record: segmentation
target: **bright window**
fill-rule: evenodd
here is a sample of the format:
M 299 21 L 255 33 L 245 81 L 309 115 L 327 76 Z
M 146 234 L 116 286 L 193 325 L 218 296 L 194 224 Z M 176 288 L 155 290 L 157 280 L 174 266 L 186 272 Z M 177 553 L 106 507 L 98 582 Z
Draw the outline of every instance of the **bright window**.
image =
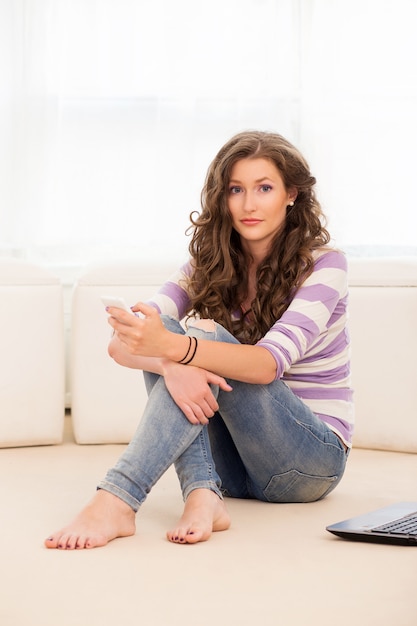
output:
M 417 143 L 417 42 L 414 31 L 417 13 L 414 0 L 215 0 L 206 3 L 187 0 L 1 0 L 0 13 L 0 250 L 45 262 L 82 264 L 97 259 L 129 256 L 150 258 L 186 256 L 188 213 L 199 208 L 199 196 L 206 169 L 219 147 L 233 134 L 248 127 L 278 131 L 292 141 L 304 152 L 318 181 L 318 190 L 336 244 L 347 249 L 417 254 L 417 221 L 413 194 L 415 150 Z

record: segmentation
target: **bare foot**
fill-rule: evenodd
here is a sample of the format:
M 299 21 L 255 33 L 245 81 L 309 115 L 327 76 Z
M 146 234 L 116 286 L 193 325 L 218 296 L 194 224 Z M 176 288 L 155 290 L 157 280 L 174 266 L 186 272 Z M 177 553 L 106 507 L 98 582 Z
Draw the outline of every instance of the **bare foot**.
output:
M 218 531 L 227 530 L 230 525 L 230 518 L 223 501 L 212 491 L 208 489 L 196 489 L 191 492 L 186 501 L 183 514 L 178 523 L 177 527 L 167 532 L 167 537 L 169 541 L 176 543 L 195 543 L 208 540 L 213 531 Z
M 135 514 L 131 507 L 114 495 L 104 490 L 98 490 L 92 500 L 81 512 L 70 525 L 55 533 L 46 539 L 44 543 L 47 548 L 55 548 L 64 550 L 87 549 L 103 546 L 115 538 L 129 536 L 135 534 Z

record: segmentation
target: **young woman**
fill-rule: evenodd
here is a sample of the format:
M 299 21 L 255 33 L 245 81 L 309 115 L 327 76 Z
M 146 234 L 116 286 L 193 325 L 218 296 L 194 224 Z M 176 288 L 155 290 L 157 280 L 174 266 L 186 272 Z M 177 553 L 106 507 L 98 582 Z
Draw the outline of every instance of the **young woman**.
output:
M 223 497 L 253 498 L 270 502 L 310 502 L 324 497 L 337 486 L 344 472 L 354 426 L 349 365 L 349 340 L 346 328 L 347 271 L 345 255 L 331 247 L 322 212 L 314 191 L 315 181 L 302 154 L 279 134 L 243 131 L 228 141 L 211 163 L 202 192 L 202 213 L 191 217 L 193 232 L 189 248 L 190 260 L 157 294 L 151 303 L 137 303 L 131 310 L 142 315 L 135 317 L 117 308 L 109 308 L 109 322 L 115 331 L 108 352 L 121 365 L 144 370 L 149 399 L 136 433 L 114 468 L 109 470 L 90 503 L 69 526 L 55 533 L 44 542 L 48 548 L 77 549 L 102 546 L 110 540 L 135 533 L 135 515 L 151 489 L 170 465 L 175 464 L 185 503 L 184 514 L 167 536 L 171 542 L 190 543 L 207 540 L 213 531 L 227 530 L 230 522 Z

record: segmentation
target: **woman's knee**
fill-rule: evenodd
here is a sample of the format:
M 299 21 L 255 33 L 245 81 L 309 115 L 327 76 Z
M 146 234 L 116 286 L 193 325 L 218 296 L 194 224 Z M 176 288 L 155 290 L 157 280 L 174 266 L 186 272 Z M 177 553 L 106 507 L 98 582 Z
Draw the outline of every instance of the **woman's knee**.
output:
M 194 320 L 189 323 L 189 327 L 197 328 L 198 329 L 211 333 L 215 331 L 216 327 L 216 323 L 211 319 L 197 319 L 195 320 Z

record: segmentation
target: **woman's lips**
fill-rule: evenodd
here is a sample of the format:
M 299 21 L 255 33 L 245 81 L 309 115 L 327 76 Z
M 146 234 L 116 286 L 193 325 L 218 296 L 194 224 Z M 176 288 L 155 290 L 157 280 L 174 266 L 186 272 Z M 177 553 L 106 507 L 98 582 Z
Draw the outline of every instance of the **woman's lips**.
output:
M 260 223 L 261 221 L 262 220 L 254 219 L 244 219 L 240 221 L 242 222 L 241 223 L 248 226 L 252 226 Z

